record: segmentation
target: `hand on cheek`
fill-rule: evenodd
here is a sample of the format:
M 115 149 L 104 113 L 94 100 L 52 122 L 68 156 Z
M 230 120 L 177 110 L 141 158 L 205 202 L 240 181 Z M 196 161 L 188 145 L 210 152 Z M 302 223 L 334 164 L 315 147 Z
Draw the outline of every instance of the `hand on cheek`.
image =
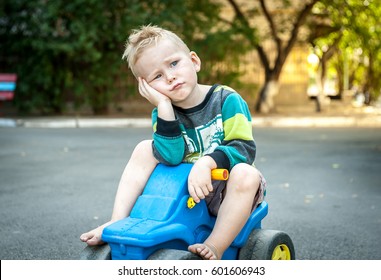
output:
M 160 102 L 170 102 L 170 99 L 166 96 L 153 88 L 147 83 L 147 81 L 140 77 L 138 77 L 139 87 L 139 91 L 140 95 L 147 99 L 150 103 L 157 107 L 158 106 Z

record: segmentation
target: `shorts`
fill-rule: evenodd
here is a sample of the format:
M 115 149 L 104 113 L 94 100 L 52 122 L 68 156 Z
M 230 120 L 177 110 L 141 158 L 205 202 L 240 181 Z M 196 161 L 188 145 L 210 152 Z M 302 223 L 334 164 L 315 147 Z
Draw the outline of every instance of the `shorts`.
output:
M 227 181 L 212 181 L 213 189 L 213 190 L 205 199 L 208 209 L 211 215 L 217 216 L 218 211 L 222 202 L 224 198 L 225 188 L 226 190 Z M 260 185 L 258 190 L 253 200 L 252 209 L 253 212 L 257 206 L 264 201 L 266 186 L 266 181 L 262 174 L 259 171 L 260 181 Z

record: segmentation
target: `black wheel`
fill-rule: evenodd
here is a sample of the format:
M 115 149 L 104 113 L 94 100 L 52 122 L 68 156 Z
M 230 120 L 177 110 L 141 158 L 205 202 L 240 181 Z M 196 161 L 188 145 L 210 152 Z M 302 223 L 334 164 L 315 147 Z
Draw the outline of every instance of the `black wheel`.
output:
M 80 256 L 80 260 L 111 260 L 111 249 L 108 244 L 102 244 L 104 245 L 94 246 L 89 246 L 85 247 Z
M 260 229 L 258 230 L 253 230 L 250 235 L 247 242 L 240 250 L 239 255 L 239 259 L 246 260 L 295 260 L 295 255 L 294 246 L 292 241 L 290 237 L 285 233 L 281 231 L 273 230 L 266 230 Z
M 197 255 L 187 251 L 182 250 L 170 249 L 160 249 L 149 256 L 148 260 L 200 260 L 201 258 Z

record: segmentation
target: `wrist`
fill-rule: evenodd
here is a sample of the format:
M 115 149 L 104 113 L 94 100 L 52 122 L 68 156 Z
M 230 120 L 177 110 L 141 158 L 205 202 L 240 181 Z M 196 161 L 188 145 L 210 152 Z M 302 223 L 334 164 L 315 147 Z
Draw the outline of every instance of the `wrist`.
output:
M 171 101 L 169 100 L 171 99 L 164 99 L 160 101 L 157 106 L 158 116 L 159 117 L 164 120 L 168 121 L 175 120 L 175 117 Z
M 217 168 L 217 165 L 213 158 L 207 155 L 206 155 L 202 157 L 196 162 L 202 163 L 205 167 L 206 166 L 212 170 L 213 169 Z

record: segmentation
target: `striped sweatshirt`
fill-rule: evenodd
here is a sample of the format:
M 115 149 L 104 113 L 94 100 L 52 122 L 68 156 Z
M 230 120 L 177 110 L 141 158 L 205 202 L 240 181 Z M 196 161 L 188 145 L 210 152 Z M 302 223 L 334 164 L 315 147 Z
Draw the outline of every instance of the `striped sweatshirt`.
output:
M 252 132 L 251 115 L 249 110 L 247 104 L 239 94 L 229 87 L 221 85 L 213 85 L 202 103 L 192 108 L 184 109 L 179 107 L 173 106 L 176 118 L 174 121 L 166 121 L 158 117 L 157 108 L 152 111 L 153 137 L 153 148 L 154 156 L 162 163 L 169 165 L 176 165 L 182 162 L 194 163 L 199 158 L 206 155 L 211 156 L 217 164 L 217 168 L 224 168 L 231 170 L 237 163 L 244 163 L 253 164 L 256 152 L 256 146 L 254 141 Z

